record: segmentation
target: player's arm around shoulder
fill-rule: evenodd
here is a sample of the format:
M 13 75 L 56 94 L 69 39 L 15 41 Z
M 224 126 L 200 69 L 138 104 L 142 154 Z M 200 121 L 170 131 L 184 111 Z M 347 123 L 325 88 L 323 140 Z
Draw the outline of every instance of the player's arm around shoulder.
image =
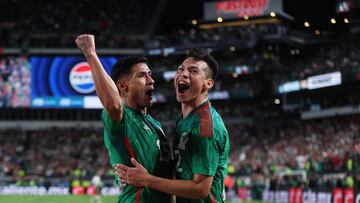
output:
M 147 187 L 167 193 L 186 198 L 199 199 L 203 199 L 207 197 L 210 193 L 210 189 L 212 184 L 213 178 L 212 176 L 202 175 L 198 174 L 194 174 L 194 178 L 191 180 L 185 180 L 167 179 L 159 177 L 154 176 L 148 173 L 146 169 L 134 159 L 132 157 L 131 162 L 136 167 L 129 167 L 123 164 L 116 165 L 114 168 L 115 173 L 125 182 L 128 184 L 139 187 Z
M 211 176 L 195 174 L 192 180 L 187 180 L 167 179 L 161 178 L 150 175 L 146 182 L 146 186 L 166 193 L 185 198 L 198 199 L 203 199 L 207 198 L 210 193 L 211 186 L 213 181 L 213 177 Z
M 78 47 L 82 52 L 86 58 L 91 68 L 91 73 L 95 84 L 96 92 L 101 102 L 111 119 L 118 121 L 121 121 L 123 116 L 123 108 L 120 95 L 116 85 L 109 75 L 108 75 L 100 61 L 100 60 L 96 52 L 95 45 L 95 36 L 87 34 L 83 34 L 78 36 L 75 41 Z

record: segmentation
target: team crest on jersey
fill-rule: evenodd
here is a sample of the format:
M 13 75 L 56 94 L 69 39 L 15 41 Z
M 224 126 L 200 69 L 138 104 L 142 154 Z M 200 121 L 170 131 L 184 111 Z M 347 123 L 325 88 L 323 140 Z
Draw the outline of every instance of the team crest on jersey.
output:
M 145 123 L 143 127 L 145 130 L 150 130 L 150 129 Z
M 69 81 L 73 89 L 82 94 L 87 94 L 92 92 L 95 90 L 95 86 L 91 73 L 91 69 L 88 63 L 86 62 L 81 62 L 77 64 L 71 69 L 69 76 Z
M 185 150 L 186 145 L 189 139 L 188 134 L 189 133 L 185 132 L 180 136 L 180 138 L 178 146 L 179 149 Z

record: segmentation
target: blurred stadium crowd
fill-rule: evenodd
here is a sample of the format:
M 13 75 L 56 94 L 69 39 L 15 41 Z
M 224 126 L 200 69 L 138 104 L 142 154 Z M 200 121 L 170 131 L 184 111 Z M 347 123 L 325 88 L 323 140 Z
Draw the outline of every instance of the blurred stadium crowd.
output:
M 134 37 L 134 34 L 143 33 L 147 31 L 149 23 L 153 18 L 150 12 L 155 10 L 157 3 L 142 0 L 128 1 L 123 0 L 119 1 L 114 0 L 108 1 L 105 5 L 93 0 L 79 1 L 75 1 L 66 0 L 52 4 L 44 0 L 38 0 L 31 2 L 23 0 L 12 0 L 10 1 L 2 1 L 0 4 L 0 23 L 1 27 L 0 36 L 0 46 L 5 47 L 51 47 L 55 48 L 64 47 L 74 47 L 74 41 L 75 37 L 78 33 L 89 32 L 97 34 L 97 47 L 115 48 L 124 47 L 140 47 L 143 41 L 142 37 Z M 143 5 L 145 9 L 141 10 L 137 9 L 137 5 Z M 120 14 L 118 7 L 122 8 Z M 17 16 L 12 14 L 17 12 Z
M 269 183 L 271 187 L 286 188 L 290 186 L 300 186 L 321 189 L 330 189 L 336 186 L 354 186 L 355 180 L 348 180 L 348 175 L 359 169 L 354 167 L 360 160 L 360 116 L 347 116 L 311 121 L 274 121 L 270 123 L 259 123 L 255 125 L 234 123 L 227 123 L 231 141 L 231 153 L 229 161 L 229 174 L 239 179 L 237 187 L 245 187 L 264 186 Z M 36 130 L 12 129 L 4 129 L 0 131 L 0 172 L 2 181 L 9 183 L 16 182 L 25 185 L 31 184 L 53 186 L 69 186 L 76 180 L 89 181 L 96 172 L 101 171 L 103 176 L 110 186 L 112 182 L 112 170 L 108 160 L 108 156 L 102 142 L 102 128 L 48 128 Z M 310 175 L 304 180 L 298 176 L 280 176 L 280 172 L 300 171 L 305 170 Z M 165 132 L 171 137 L 174 132 L 172 125 L 166 125 Z M 265 177 L 271 177 L 273 182 L 267 183 Z M 156 117 L 164 111 L 152 112 Z M 356 175 L 356 184 L 359 183 L 360 175 Z M 332 174 L 342 174 L 334 177 L 330 178 Z

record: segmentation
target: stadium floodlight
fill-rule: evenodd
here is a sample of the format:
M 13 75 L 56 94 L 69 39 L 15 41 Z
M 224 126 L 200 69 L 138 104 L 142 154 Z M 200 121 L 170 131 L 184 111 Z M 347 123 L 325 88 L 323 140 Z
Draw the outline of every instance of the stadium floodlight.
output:
M 276 15 L 277 14 L 273 11 L 271 11 L 270 14 L 271 17 L 275 17 Z

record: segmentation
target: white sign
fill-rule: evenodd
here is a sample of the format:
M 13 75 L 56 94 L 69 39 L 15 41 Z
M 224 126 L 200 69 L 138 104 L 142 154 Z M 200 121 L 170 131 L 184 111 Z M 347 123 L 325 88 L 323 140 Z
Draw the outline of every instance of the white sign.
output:
M 285 93 L 289 92 L 298 91 L 300 90 L 300 81 L 290 81 L 292 82 L 287 82 L 283 84 L 278 86 L 278 92 L 281 93 Z
M 335 72 L 331 73 L 319 75 L 318 75 L 310 77 L 307 79 L 308 83 L 308 89 L 313 90 L 311 89 L 315 89 L 322 88 L 332 86 L 339 85 L 342 83 L 341 78 L 341 73 L 339 72 Z

